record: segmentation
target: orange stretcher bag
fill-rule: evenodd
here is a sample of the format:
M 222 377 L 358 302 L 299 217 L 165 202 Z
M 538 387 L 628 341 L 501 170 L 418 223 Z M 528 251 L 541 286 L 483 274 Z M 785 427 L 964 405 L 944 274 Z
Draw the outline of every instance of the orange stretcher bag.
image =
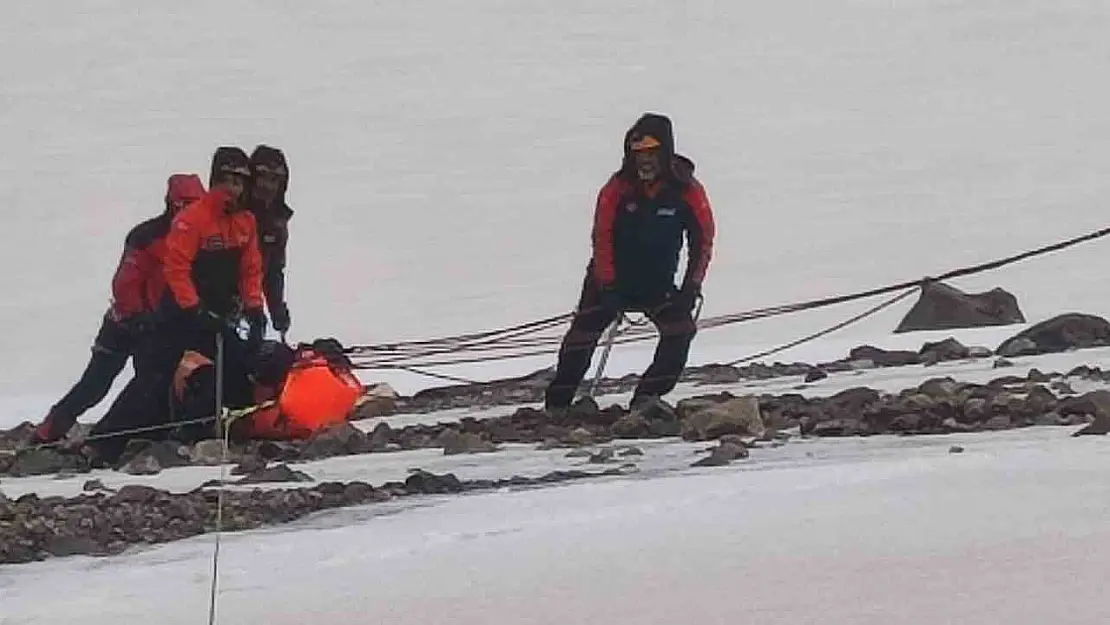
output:
M 363 392 L 362 384 L 349 368 L 306 347 L 298 352 L 293 364 L 286 377 L 276 404 L 253 415 L 248 436 L 254 438 L 289 440 L 308 438 L 318 431 L 348 420 L 355 408 L 357 400 Z M 256 391 L 256 400 L 263 401 L 273 398 L 273 391 L 259 387 Z

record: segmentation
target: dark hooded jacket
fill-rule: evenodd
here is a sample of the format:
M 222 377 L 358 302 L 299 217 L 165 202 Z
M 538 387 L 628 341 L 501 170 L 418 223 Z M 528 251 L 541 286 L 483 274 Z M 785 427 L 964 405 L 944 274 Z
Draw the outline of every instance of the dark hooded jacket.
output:
M 284 154 L 281 150 L 265 145 L 258 145 L 250 156 L 250 164 L 253 174 L 260 166 L 279 167 L 287 173 L 281 179 L 278 193 L 269 208 L 261 207 L 258 202 L 251 202 L 251 210 L 255 214 L 263 262 L 263 288 L 267 304 L 271 311 L 285 306 L 285 280 L 286 250 L 288 239 L 288 223 L 295 212 L 287 205 L 285 198 L 289 180 L 288 173 L 288 164 Z
M 671 121 L 663 115 L 646 113 L 624 135 L 622 167 L 614 173 L 599 192 L 592 231 L 593 256 L 590 265 L 592 279 L 601 288 L 613 288 L 632 304 L 656 304 L 675 288 L 674 282 L 685 237 L 689 250 L 689 259 L 682 285 L 699 288 L 705 277 L 712 254 L 715 232 L 712 210 L 704 188 L 694 176 L 694 165 L 691 160 L 676 153 Z M 638 180 L 631 147 L 633 142 L 647 135 L 655 137 L 661 144 L 662 174 L 658 184 L 651 190 Z

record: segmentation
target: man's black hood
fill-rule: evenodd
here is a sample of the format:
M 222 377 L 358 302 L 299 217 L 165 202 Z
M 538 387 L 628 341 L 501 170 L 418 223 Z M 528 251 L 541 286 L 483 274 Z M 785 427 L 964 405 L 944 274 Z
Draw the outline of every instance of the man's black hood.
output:
M 229 173 L 235 173 L 249 177 L 250 173 L 249 159 L 246 153 L 240 148 L 232 146 L 222 146 L 217 148 L 213 155 L 209 180 L 209 189 L 217 185 L 224 176 Z
M 261 167 L 284 172 L 281 176 L 278 191 L 273 203 L 273 209 L 283 214 L 286 219 L 293 214 L 286 203 L 285 197 L 289 182 L 289 168 L 287 160 L 282 150 L 265 144 L 259 144 L 253 151 L 250 156 L 249 162 L 252 175 Z
M 620 175 L 629 179 L 636 179 L 636 169 L 632 154 L 632 145 L 647 136 L 653 137 L 660 142 L 661 166 L 664 176 L 682 180 L 688 179 L 693 170 L 693 163 L 687 157 L 676 155 L 674 134 L 672 122 L 669 117 L 656 113 L 644 113 L 626 132 L 623 144 L 623 157 Z

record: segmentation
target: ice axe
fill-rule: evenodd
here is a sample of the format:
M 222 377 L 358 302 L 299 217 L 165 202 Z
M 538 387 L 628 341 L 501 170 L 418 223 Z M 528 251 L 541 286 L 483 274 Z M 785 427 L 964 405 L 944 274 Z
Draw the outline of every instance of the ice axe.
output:
M 614 345 L 615 339 L 619 332 L 619 327 L 624 317 L 622 312 L 609 326 L 604 341 L 604 345 L 595 376 L 592 382 L 587 397 L 594 398 L 601 382 L 608 359 Z

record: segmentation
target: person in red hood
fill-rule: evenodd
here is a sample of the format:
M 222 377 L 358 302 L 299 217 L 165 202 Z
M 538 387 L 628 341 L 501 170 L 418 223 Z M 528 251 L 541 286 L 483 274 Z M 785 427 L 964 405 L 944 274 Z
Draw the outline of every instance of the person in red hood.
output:
M 174 216 L 187 205 L 199 199 L 205 191 L 202 181 L 196 174 L 176 173 L 168 177 L 164 213 L 140 223 L 130 230 L 125 239 L 125 246 L 112 281 L 113 302 L 103 317 L 101 326 L 92 346 L 92 355 L 80 379 L 49 411 L 47 416 L 35 431 L 33 443 L 52 443 L 65 436 L 80 416 L 104 399 L 130 357 L 134 357 L 134 366 L 138 372 L 141 367 L 142 344 L 154 328 L 154 313 L 165 287 L 162 270 L 165 247 L 164 240 Z

